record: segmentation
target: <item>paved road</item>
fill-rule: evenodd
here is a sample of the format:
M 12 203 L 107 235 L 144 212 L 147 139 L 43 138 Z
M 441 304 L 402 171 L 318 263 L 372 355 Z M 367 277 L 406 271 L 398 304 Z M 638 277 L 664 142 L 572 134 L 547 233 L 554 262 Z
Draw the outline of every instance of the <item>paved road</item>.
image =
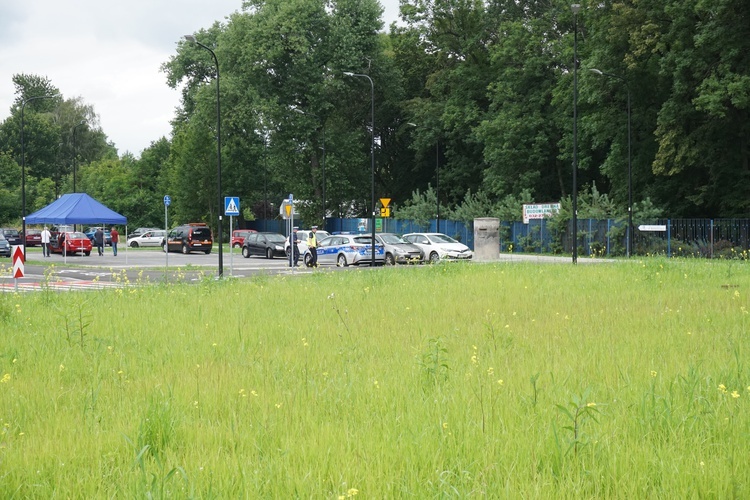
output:
M 75 255 L 65 257 L 56 254 L 44 259 L 39 248 L 27 248 L 27 261 L 25 265 L 25 277 L 16 281 L 7 273 L 0 273 L 0 291 L 14 291 L 17 285 L 20 290 L 35 290 L 46 286 L 52 289 L 86 289 L 119 286 L 126 281 L 132 283 L 159 283 L 167 279 L 172 282 L 181 281 L 198 281 L 218 276 L 218 252 L 189 254 L 171 253 L 167 256 L 159 249 L 121 249 L 117 256 L 113 256 L 111 248 L 107 247 L 104 256 L 97 256 L 94 252 L 91 256 Z M 260 273 L 275 274 L 290 274 L 309 273 L 313 271 L 302 266 L 292 270 L 285 259 L 267 259 L 255 256 L 245 259 L 236 249 L 231 251 L 227 247 L 223 254 L 224 278 L 241 278 Z M 570 264 L 572 258 L 536 255 L 500 254 L 499 262 L 528 262 Z M 581 264 L 608 262 L 613 260 L 584 258 L 577 260 Z M 336 271 L 337 267 L 326 267 L 327 270 Z

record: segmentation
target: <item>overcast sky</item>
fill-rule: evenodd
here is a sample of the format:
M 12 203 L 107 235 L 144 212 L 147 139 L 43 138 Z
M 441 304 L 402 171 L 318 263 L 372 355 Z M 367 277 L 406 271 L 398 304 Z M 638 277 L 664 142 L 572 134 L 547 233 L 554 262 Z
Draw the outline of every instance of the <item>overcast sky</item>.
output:
M 179 102 L 179 91 L 168 88 L 165 76 L 158 68 L 175 53 L 177 43 L 183 36 L 211 26 L 217 20 L 223 21 L 230 14 L 241 9 L 242 0 L 0 0 L 0 122 L 9 116 L 15 90 L 11 80 L 13 74 L 33 74 L 47 77 L 66 99 L 80 96 L 86 104 L 92 105 L 99 116 L 102 129 L 121 154 L 128 151 L 137 156 L 154 141 L 170 134 L 170 121 Z M 385 9 L 384 28 L 397 19 L 399 0 L 379 0 Z

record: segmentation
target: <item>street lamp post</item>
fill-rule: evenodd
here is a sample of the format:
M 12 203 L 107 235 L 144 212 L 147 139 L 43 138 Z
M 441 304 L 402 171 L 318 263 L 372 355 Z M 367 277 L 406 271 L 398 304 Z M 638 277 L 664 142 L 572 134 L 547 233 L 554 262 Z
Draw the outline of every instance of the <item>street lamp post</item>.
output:
M 56 93 L 57 94 L 34 96 L 24 100 L 21 109 L 21 140 L 22 152 L 21 156 L 22 168 L 22 227 L 24 256 L 24 262 L 26 259 L 26 246 L 25 242 L 26 234 L 26 203 L 25 180 L 25 143 L 24 139 L 25 121 L 24 115 L 26 104 L 34 100 L 53 98 L 60 95 Z
M 633 229 L 632 216 L 632 207 L 633 203 L 632 198 L 632 189 L 631 136 L 631 95 L 628 81 L 624 77 L 617 75 L 603 72 L 598 69 L 591 69 L 590 71 L 596 74 L 620 80 L 625 84 L 627 95 L 627 122 L 628 144 L 628 164 L 627 171 L 628 179 L 627 183 L 628 187 L 628 225 L 626 233 L 626 255 L 630 258 L 632 251 L 632 233 Z
M 325 171 L 326 149 L 325 126 L 324 122 L 320 118 L 319 116 L 308 113 L 299 108 L 294 107 L 293 111 L 303 115 L 314 117 L 319 123 L 321 128 L 322 138 L 322 195 L 323 229 L 326 229 L 327 212 L 326 207 L 326 186 Z
M 223 229 L 222 225 L 223 215 L 223 203 L 221 181 L 221 124 L 220 101 L 220 73 L 218 60 L 214 51 L 205 45 L 197 41 L 194 35 L 185 35 L 184 39 L 195 44 L 208 51 L 213 57 L 216 68 L 216 100 L 217 122 L 217 177 L 218 199 L 218 243 L 219 247 L 218 262 L 218 278 L 223 277 Z
M 436 230 L 439 234 L 440 230 L 440 199 L 439 176 L 439 140 L 436 139 Z
M 73 151 L 74 155 L 73 162 L 73 193 L 76 193 L 76 181 L 77 159 L 77 131 L 78 127 L 85 125 L 86 123 L 85 121 L 81 121 L 80 123 L 74 126 L 73 131 Z
M 439 228 L 440 218 L 440 201 L 439 178 L 439 171 L 440 167 L 439 162 L 439 139 L 436 138 L 436 232 L 440 232 L 440 226 Z M 407 124 L 413 127 L 417 127 L 417 123 L 409 122 Z
M 371 207 L 371 230 L 372 240 L 371 265 L 373 268 L 375 264 L 375 183 L 375 163 L 374 136 L 375 132 L 374 121 L 374 84 L 372 78 L 368 75 L 349 72 L 343 72 L 346 76 L 367 78 L 369 80 L 371 87 L 371 177 L 372 191 L 371 196 L 372 200 Z
M 573 63 L 574 75 L 573 106 L 573 180 L 572 203 L 572 219 L 573 223 L 572 232 L 573 239 L 572 258 L 572 263 L 577 264 L 578 251 L 577 246 L 577 199 L 578 195 L 577 182 L 577 170 L 578 166 L 577 151 L 577 96 L 578 92 L 577 85 L 577 70 L 578 66 L 577 47 L 578 31 L 577 22 L 577 18 L 580 8 L 580 4 L 572 4 L 571 7 L 574 17 L 574 59 Z

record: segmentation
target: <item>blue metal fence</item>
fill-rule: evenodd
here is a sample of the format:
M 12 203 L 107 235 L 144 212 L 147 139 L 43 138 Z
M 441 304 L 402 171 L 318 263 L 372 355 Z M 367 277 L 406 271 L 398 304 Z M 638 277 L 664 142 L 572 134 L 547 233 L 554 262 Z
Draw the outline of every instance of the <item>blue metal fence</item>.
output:
M 661 254 L 669 256 L 724 257 L 747 256 L 750 251 L 750 219 L 658 219 L 644 224 L 650 226 L 664 226 L 665 231 L 639 230 L 637 226 L 632 229 L 632 255 L 648 255 Z M 572 221 L 561 234 L 547 219 L 532 220 L 527 224 L 520 222 L 500 222 L 500 252 L 572 254 Z M 578 240 L 579 256 L 624 256 L 627 242 L 627 232 L 624 223 L 609 219 L 578 219 Z M 460 222 L 440 219 L 439 228 L 433 219 L 426 228 L 411 221 L 392 219 L 382 219 L 382 231 L 403 234 L 414 232 L 442 232 L 474 248 L 473 225 Z M 371 232 L 370 219 L 357 219 L 329 218 L 324 229 L 330 232 Z M 248 229 L 286 233 L 284 220 L 262 220 L 248 223 Z

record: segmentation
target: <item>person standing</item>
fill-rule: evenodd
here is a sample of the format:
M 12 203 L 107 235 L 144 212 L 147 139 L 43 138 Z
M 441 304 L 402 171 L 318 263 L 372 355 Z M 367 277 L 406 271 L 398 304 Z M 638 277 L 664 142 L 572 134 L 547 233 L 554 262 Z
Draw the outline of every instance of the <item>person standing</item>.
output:
M 100 227 L 96 229 L 94 236 L 94 242 L 97 248 L 98 254 L 99 256 L 103 256 L 104 252 L 103 246 L 104 238 L 103 229 Z
M 308 266 L 311 267 L 317 267 L 317 249 L 318 245 L 316 233 L 317 231 L 317 226 L 312 226 L 311 231 L 308 237 L 308 247 L 310 250 L 311 257 Z
M 50 244 L 51 234 L 46 225 L 41 233 L 41 240 L 43 255 L 43 257 L 50 257 Z
M 299 251 L 298 242 L 299 244 L 298 235 L 298 227 L 295 226 L 292 233 L 289 238 L 290 244 L 290 250 L 293 260 L 293 266 L 296 267 L 298 266 L 299 256 Z
M 117 245 L 119 241 L 119 234 L 114 226 L 112 226 L 110 231 L 112 247 L 114 256 L 117 256 Z

